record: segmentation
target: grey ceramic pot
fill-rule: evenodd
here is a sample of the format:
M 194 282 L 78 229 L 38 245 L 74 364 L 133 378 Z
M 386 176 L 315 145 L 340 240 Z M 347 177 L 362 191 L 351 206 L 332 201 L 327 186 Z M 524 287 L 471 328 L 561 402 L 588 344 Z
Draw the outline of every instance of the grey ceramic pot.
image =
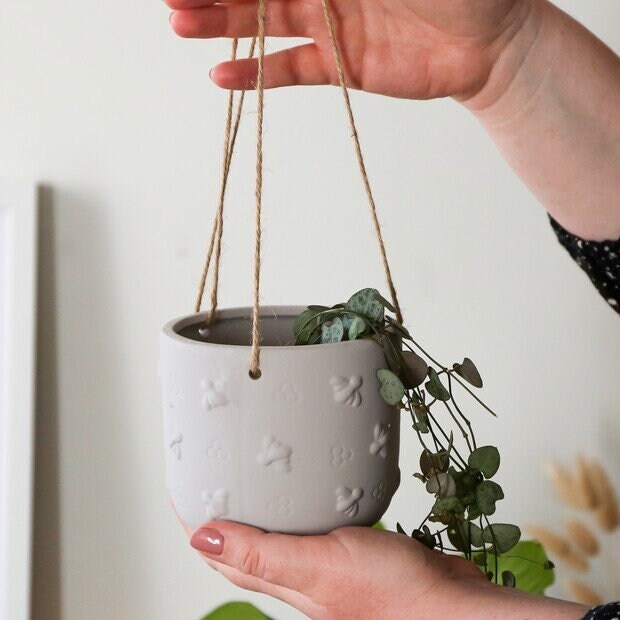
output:
M 303 534 L 321 534 L 346 525 L 372 525 L 384 514 L 399 483 L 399 412 L 381 399 L 376 371 L 385 366 L 383 351 L 373 342 L 365 340 L 324 345 L 293 346 L 293 321 L 304 308 L 290 307 L 262 308 L 261 379 L 255 380 L 249 377 L 251 312 L 248 308 L 221 310 L 205 341 L 197 331 L 205 315 L 193 315 L 170 322 L 162 332 L 160 369 L 163 388 L 165 451 L 168 488 L 179 515 L 192 529 L 215 518 L 240 522 L 269 531 Z

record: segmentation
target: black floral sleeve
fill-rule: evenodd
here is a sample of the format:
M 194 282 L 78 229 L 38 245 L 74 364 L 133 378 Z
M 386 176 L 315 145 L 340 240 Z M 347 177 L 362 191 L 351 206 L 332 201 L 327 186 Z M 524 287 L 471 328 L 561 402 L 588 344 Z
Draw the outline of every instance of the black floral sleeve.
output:
M 592 608 L 586 615 L 583 620 L 620 620 L 620 602 L 616 602 Z
M 620 239 L 600 242 L 584 240 L 568 232 L 557 222 L 550 217 L 551 224 L 561 244 L 582 269 L 586 272 L 593 284 L 611 307 L 620 314 Z

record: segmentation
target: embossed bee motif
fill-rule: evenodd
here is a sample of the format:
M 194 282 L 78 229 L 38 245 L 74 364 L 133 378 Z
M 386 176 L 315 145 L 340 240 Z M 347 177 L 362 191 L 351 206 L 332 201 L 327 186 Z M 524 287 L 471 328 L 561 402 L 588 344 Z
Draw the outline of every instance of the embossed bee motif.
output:
M 209 521 L 218 519 L 228 514 L 228 508 L 229 492 L 223 489 L 221 489 L 212 493 L 206 491 L 202 493 L 202 499 L 206 506 L 207 521 Z
M 387 458 L 387 446 L 390 434 L 390 426 L 378 423 L 374 429 L 374 440 L 370 447 L 370 453 L 373 455 L 377 455 L 383 458 Z
M 362 488 L 355 488 L 352 490 L 344 486 L 338 488 L 336 491 L 337 499 L 336 510 L 345 514 L 350 518 L 354 518 L 358 514 L 359 508 L 359 500 L 363 497 L 364 493 Z
M 386 483 L 383 479 L 372 492 L 372 496 L 375 501 L 380 502 L 385 498 L 386 492 Z
M 350 378 L 351 379 L 339 376 L 331 378 L 330 383 L 334 392 L 334 398 L 337 403 L 346 404 L 358 408 L 362 403 L 362 397 L 360 391 L 363 381 L 362 377 L 357 375 Z
M 183 434 L 172 427 L 170 435 L 169 446 L 177 459 L 181 460 L 182 456 L 182 452 Z
M 262 451 L 257 457 L 257 462 L 266 467 L 271 467 L 277 471 L 286 472 L 291 472 L 291 465 L 290 461 L 292 453 L 292 449 L 279 441 L 274 437 L 270 435 L 264 438 L 262 443 L 263 447 Z
M 202 379 L 201 385 L 203 392 L 202 406 L 206 411 L 210 411 L 215 408 L 225 406 L 229 402 L 225 394 L 225 390 L 226 384 L 224 380 L 216 381 L 206 379 Z
M 352 460 L 354 455 L 352 450 L 344 446 L 334 446 L 331 451 L 332 457 L 332 465 L 338 467 L 342 467 Z

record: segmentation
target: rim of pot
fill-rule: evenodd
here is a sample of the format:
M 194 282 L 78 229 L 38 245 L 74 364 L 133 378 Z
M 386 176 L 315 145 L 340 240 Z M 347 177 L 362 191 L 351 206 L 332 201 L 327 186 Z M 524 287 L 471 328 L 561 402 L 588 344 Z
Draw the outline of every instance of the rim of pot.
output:
M 171 339 L 188 344 L 199 346 L 221 347 L 228 348 L 251 349 L 251 343 L 242 345 L 217 342 L 212 342 L 205 340 L 198 341 L 181 335 L 179 331 L 202 322 L 207 317 L 208 311 L 198 313 L 194 313 L 171 320 L 164 326 L 162 331 L 165 336 Z M 319 347 L 323 350 L 330 347 L 359 346 L 379 345 L 366 339 L 359 339 L 352 341 L 344 341 L 336 343 L 317 344 L 300 346 L 295 344 L 285 345 L 261 345 L 261 350 L 270 349 L 270 350 L 311 349 Z M 260 306 L 260 318 L 295 318 L 305 310 L 307 306 L 281 305 Z M 253 308 L 249 307 L 234 307 L 234 308 L 217 309 L 217 318 L 215 322 L 230 319 L 243 319 L 249 322 L 252 320 Z M 291 332 L 291 340 L 294 341 L 294 334 Z

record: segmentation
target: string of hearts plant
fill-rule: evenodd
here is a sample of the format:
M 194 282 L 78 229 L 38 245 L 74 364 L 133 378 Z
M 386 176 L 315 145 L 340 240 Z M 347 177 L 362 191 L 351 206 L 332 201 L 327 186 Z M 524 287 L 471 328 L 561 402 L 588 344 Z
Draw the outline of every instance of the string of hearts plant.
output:
M 314 305 L 307 308 L 294 322 L 295 345 L 331 344 L 363 338 L 372 340 L 381 346 L 385 355 L 386 367 L 377 372 L 381 396 L 389 405 L 397 406 L 407 413 L 421 445 L 420 470 L 414 474 L 434 498 L 430 512 L 410 536 L 433 550 L 460 553 L 483 569 L 489 579 L 507 586 L 516 587 L 515 572 L 521 575 L 533 571 L 547 571 L 554 568 L 540 548 L 520 545 L 521 531 L 516 525 L 507 523 L 492 523 L 490 518 L 496 511 L 496 503 L 505 497 L 502 488 L 494 479 L 500 465 L 500 453 L 495 446 L 478 446 L 472 426 L 457 400 L 464 392 L 491 415 L 496 415 L 473 391 L 483 387 L 483 381 L 474 363 L 468 358 L 449 367 L 437 361 L 415 341 L 408 330 L 387 312 L 395 312 L 394 307 L 375 289 L 367 288 L 356 293 L 346 302 L 330 307 Z M 506 558 L 511 559 L 510 570 L 506 569 Z M 397 523 L 397 530 L 404 535 L 403 527 Z M 459 446 L 455 440 L 455 430 L 460 437 Z

